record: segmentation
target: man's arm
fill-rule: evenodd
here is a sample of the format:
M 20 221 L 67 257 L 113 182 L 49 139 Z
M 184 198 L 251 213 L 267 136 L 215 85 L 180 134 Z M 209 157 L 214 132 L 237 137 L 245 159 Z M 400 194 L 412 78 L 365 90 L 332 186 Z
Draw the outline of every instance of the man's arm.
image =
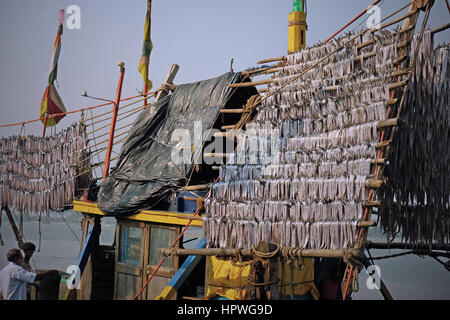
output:
M 35 278 L 34 281 L 38 281 L 46 277 L 51 275 L 55 275 L 59 273 L 59 271 L 57 270 L 48 270 L 43 272 L 37 273 Z

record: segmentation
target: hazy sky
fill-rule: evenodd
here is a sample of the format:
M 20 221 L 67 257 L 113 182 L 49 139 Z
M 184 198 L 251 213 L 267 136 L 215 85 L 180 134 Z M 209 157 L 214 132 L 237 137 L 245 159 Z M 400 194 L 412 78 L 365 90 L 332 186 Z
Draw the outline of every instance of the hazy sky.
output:
M 59 9 L 66 9 L 70 5 L 78 5 L 81 10 L 81 30 L 69 30 L 65 25 L 59 62 L 58 77 L 59 91 L 68 111 L 98 103 L 80 96 L 86 90 L 91 95 L 110 99 L 114 99 L 118 76 L 117 60 L 126 62 L 126 71 L 122 97 L 134 96 L 142 87 L 142 81 L 137 69 L 140 57 L 147 0 L 70 0 L 0 0 L 0 60 L 1 94 L 0 124 L 23 121 L 38 118 L 40 103 L 47 80 L 52 48 L 57 29 L 57 14 Z M 150 60 L 150 77 L 155 87 L 159 86 L 173 63 L 180 64 L 180 69 L 174 83 L 186 83 L 218 76 L 229 70 L 230 60 L 234 57 L 234 71 L 242 70 L 254 65 L 260 59 L 286 55 L 288 34 L 288 15 L 292 7 L 292 0 L 153 0 L 152 15 L 152 39 L 154 46 Z M 307 35 L 307 45 L 327 38 L 370 4 L 373 0 L 308 0 Z M 450 17 L 444 0 L 436 0 L 429 22 L 430 27 L 436 27 L 448 22 Z M 383 17 L 405 4 L 410 0 L 384 0 L 380 10 Z M 26 125 L 26 133 L 39 134 L 42 130 L 42 123 Z M 0 128 L 0 137 L 18 133 L 20 127 Z M 57 127 L 61 128 L 79 119 L 79 115 L 72 115 L 65 118 Z M 448 41 L 450 37 L 448 29 L 436 38 L 441 41 Z M 350 29 L 357 27 L 361 20 L 355 23 Z

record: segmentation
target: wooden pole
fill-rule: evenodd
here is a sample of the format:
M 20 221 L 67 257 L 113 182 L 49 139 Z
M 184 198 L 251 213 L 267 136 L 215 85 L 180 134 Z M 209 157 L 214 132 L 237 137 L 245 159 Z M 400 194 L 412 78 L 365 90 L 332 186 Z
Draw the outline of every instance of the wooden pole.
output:
M 169 255 L 184 256 L 188 255 L 211 256 L 229 256 L 234 257 L 239 255 L 242 257 L 252 257 L 252 249 L 240 249 L 216 248 L 194 249 L 180 249 L 164 248 L 159 250 L 163 256 Z M 293 254 L 295 258 L 308 257 L 315 257 L 338 258 L 343 258 L 348 250 L 353 256 L 358 257 L 360 256 L 360 251 L 357 249 L 340 249 L 336 250 L 328 249 L 309 249 L 291 248 L 293 249 L 297 249 Z
M 103 175 L 103 180 L 105 180 L 109 173 L 109 170 L 111 158 L 111 154 L 114 141 L 115 125 L 116 125 L 118 110 L 119 112 L 119 106 L 122 88 L 123 81 L 125 70 L 125 62 L 118 62 L 117 66 L 118 65 L 120 69 L 120 73 L 118 85 L 116 93 L 116 98 L 114 104 L 113 112 L 110 129 L 109 138 L 106 155 L 105 159 L 105 163 Z
M 12 228 L 14 233 L 20 249 L 22 249 L 23 245 L 23 240 L 21 235 L 16 225 L 13 217 L 11 211 L 10 211 L 8 206 L 4 206 L 3 208 L 5 211 Z
M 164 81 L 164 84 L 173 84 L 173 81 L 179 69 L 179 65 L 175 64 L 174 63 L 171 67 L 171 68 Z M 155 99 L 155 102 L 160 100 L 160 99 L 168 94 L 168 93 L 162 90 L 160 90 L 157 95 Z
M 439 250 L 450 251 L 450 245 L 446 244 L 437 244 L 415 243 L 401 243 L 397 242 L 387 243 L 380 242 L 366 241 L 365 247 L 368 249 L 392 249 L 415 250 L 413 249 L 422 250 Z

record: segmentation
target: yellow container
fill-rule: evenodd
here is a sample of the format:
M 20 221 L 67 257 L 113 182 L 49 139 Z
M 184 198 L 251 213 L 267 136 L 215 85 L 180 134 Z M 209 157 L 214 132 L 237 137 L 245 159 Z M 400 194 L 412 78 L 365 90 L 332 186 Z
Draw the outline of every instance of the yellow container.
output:
M 305 48 L 306 44 L 306 32 L 307 28 L 306 19 L 306 13 L 298 11 L 289 13 L 289 38 L 288 53 L 293 53 Z

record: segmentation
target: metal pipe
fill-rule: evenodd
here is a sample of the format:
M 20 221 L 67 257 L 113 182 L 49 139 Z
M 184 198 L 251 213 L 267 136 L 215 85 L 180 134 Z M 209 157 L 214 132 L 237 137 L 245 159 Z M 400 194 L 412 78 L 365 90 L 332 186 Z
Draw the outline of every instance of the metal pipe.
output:
M 125 62 L 118 62 L 117 66 L 118 65 L 120 69 L 120 73 L 118 85 L 116 93 L 116 98 L 114 104 L 113 112 L 110 129 L 109 139 L 105 159 L 105 163 L 103 175 L 103 180 L 105 180 L 109 173 L 110 163 L 111 159 L 110 159 L 114 141 L 115 125 L 116 125 L 117 115 L 119 110 L 119 106 L 122 88 L 123 81 L 125 70 Z

